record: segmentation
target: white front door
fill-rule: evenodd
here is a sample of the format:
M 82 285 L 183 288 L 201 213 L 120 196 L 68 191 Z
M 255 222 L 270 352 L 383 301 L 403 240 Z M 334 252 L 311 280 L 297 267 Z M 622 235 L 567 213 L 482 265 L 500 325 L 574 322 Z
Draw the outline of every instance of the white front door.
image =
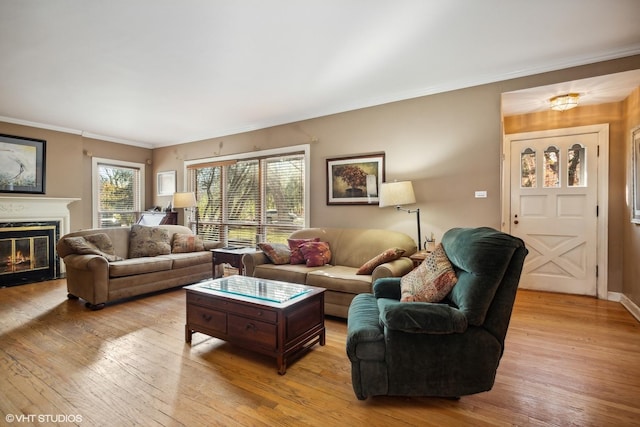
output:
M 579 127 L 546 133 L 511 135 L 507 138 L 509 157 L 508 176 L 510 192 L 508 211 L 508 218 L 504 218 L 504 229 L 513 235 L 523 239 L 529 251 L 523 270 L 520 284 L 521 288 L 596 296 L 598 291 L 598 161 L 599 132 L 586 132 Z

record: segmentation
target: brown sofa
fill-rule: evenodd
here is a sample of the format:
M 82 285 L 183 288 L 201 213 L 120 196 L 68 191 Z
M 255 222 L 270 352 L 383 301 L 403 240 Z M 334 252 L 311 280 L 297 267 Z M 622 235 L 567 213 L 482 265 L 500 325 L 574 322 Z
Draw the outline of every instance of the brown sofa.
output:
M 57 243 L 57 252 L 66 265 L 68 297 L 85 299 L 87 307 L 95 310 L 103 308 L 106 302 L 185 285 L 212 278 L 212 256 L 211 249 L 223 246 L 222 242 L 204 242 L 204 249 L 187 252 L 176 253 L 175 239 L 178 235 L 184 239 L 186 235 L 193 235 L 189 228 L 179 225 L 159 225 L 159 229 L 166 230 L 166 235 L 162 231 L 163 238 L 169 237 L 172 253 L 150 256 L 130 257 L 130 241 L 131 227 L 89 229 L 65 234 Z M 106 234 L 112 245 L 108 253 L 86 253 L 92 251 L 76 244 L 80 235 L 84 239 L 90 239 Z
M 412 260 L 408 257 L 416 251 L 416 245 L 412 238 L 403 233 L 388 230 L 374 229 L 320 228 L 308 228 L 293 232 L 288 238 L 295 239 L 308 239 L 318 237 L 321 241 L 330 243 L 331 259 L 328 264 L 321 267 L 308 267 L 303 264 L 292 265 L 288 264 L 277 265 L 272 263 L 264 253 L 260 252 L 245 254 L 243 260 L 245 275 L 321 287 L 325 288 L 325 314 L 347 318 L 349 305 L 356 294 L 372 292 L 372 284 L 376 279 L 384 277 L 401 277 L 413 269 Z M 406 251 L 401 258 L 378 265 L 369 276 L 356 274 L 357 270 L 366 262 L 392 247 L 402 248 Z

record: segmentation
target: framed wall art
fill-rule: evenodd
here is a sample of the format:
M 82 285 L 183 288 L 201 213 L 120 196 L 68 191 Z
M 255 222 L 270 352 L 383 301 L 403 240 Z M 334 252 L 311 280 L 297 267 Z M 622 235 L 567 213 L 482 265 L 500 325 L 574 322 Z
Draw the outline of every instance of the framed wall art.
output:
M 379 203 L 379 196 L 378 192 L 381 184 L 385 178 L 385 153 L 375 153 L 373 154 L 327 159 L 327 205 L 370 205 Z
M 632 192 L 631 221 L 633 223 L 640 224 L 640 148 L 640 125 L 632 130 L 631 139 L 632 169 L 631 174 L 632 186 L 631 184 Z
M 175 194 L 176 184 L 176 171 L 166 171 L 157 173 L 157 196 L 167 196 Z
M 22 193 L 45 194 L 45 183 L 46 141 L 42 140 L 8 135 L 0 134 L 0 192 L 5 193 Z

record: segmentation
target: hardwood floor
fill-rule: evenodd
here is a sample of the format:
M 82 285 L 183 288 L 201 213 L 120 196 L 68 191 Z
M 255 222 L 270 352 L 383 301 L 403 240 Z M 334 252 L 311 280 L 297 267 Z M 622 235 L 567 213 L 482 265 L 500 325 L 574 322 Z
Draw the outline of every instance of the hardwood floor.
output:
M 174 426 L 222 425 L 227 426 L 375 426 L 408 425 L 432 426 L 453 425 L 617 426 L 640 425 L 640 324 L 618 303 L 584 297 L 526 291 L 519 292 L 494 390 L 459 399 L 380 397 L 358 402 L 351 388 L 350 365 L 345 353 L 346 320 L 327 318 L 327 341 L 291 365 L 284 376 L 277 375 L 275 360 L 248 352 L 203 334 L 194 334 L 192 347 L 184 342 L 185 295 L 182 289 L 106 306 L 104 310 L 93 312 L 84 307 L 82 301 L 67 300 L 64 279 L 0 289 L 0 416 L 10 425 L 50 425 L 47 421 L 58 421 L 60 425 L 105 426 L 145 425 Z

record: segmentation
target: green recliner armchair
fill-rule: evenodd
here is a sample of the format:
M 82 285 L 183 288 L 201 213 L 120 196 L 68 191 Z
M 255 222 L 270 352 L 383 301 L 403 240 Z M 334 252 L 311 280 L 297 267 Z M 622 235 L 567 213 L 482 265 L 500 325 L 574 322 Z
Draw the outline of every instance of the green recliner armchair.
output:
M 504 350 L 504 342 L 525 257 L 528 252 L 522 240 L 490 228 L 454 228 L 444 234 L 442 244 L 459 280 L 441 303 L 400 302 L 400 278 L 382 278 L 374 283 L 373 294 L 359 294 L 349 307 L 346 351 L 351 362 L 353 390 L 359 400 L 378 395 L 458 397 L 490 390 L 493 386 L 498 365 Z

